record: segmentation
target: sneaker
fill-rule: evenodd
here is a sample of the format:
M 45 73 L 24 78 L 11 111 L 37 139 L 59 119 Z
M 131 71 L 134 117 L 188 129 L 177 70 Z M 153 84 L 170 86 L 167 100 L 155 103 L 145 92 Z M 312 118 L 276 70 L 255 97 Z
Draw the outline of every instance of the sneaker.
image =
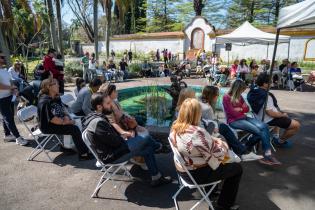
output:
M 100 162 L 98 161 L 97 160 L 95 165 L 97 168 L 101 168 L 102 166 Z
M 161 176 L 160 178 L 156 180 L 152 180 L 150 185 L 152 186 L 150 187 L 156 187 L 167 184 L 172 182 L 171 176 L 170 178 L 169 176 L 165 177 Z
M 292 142 L 288 141 L 286 141 L 282 143 L 281 143 L 279 138 L 277 138 L 273 137 L 273 142 L 276 147 L 283 148 L 291 148 L 292 146 Z
M 95 158 L 94 157 L 92 154 L 88 153 L 81 155 L 79 155 L 79 161 L 91 160 Z
M 147 165 L 143 162 L 140 162 L 136 160 L 133 158 L 132 159 L 131 157 L 130 162 L 141 167 L 141 169 L 147 171 L 148 169 Z
M 267 155 L 269 156 L 265 156 L 261 159 L 258 161 L 262 164 L 269 165 L 281 165 L 281 161 L 280 163 L 276 158 L 271 155 Z
M 14 136 L 10 134 L 10 135 L 5 136 L 3 140 L 6 142 L 8 142 L 12 141 L 16 139 L 15 136 Z
M 23 146 L 27 145 L 29 142 L 22 137 L 18 137 L 17 139 L 16 137 L 16 144 Z
M 263 158 L 263 156 L 259 155 L 254 154 L 256 153 L 251 152 L 250 153 L 241 155 L 241 160 L 245 162 L 248 161 L 253 161 L 258 160 Z

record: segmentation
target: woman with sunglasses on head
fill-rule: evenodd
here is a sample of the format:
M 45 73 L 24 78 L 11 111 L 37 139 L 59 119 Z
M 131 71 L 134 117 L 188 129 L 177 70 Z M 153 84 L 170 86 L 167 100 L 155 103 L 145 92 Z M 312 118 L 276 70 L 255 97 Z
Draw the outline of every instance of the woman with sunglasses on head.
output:
M 59 89 L 58 80 L 51 78 L 42 81 L 39 97 L 38 107 L 39 125 L 40 130 L 45 134 L 70 135 L 71 135 L 74 143 L 78 151 L 79 156 L 79 160 L 87 160 L 92 159 L 92 156 L 88 153 L 88 149 L 82 139 L 81 131 L 75 123 L 70 117 L 60 99 L 59 94 Z
M 232 128 L 242 130 L 248 132 L 252 134 L 261 140 L 262 146 L 263 152 L 264 150 L 263 158 L 259 160 L 260 163 L 268 165 L 282 165 L 271 153 L 270 136 L 268 125 L 254 118 L 246 116 L 250 109 L 249 108 L 242 96 L 242 94 L 246 89 L 247 87 L 244 81 L 237 79 L 233 83 L 228 92 L 224 95 L 223 100 L 223 104 L 225 115 L 226 113 L 227 122 Z

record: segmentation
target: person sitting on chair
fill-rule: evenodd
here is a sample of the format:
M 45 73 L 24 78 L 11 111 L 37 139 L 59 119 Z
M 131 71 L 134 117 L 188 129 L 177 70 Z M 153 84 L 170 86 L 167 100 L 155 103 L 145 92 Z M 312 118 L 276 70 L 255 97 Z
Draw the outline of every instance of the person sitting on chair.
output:
M 170 177 L 165 177 L 159 172 L 155 158 L 154 153 L 157 148 L 157 146 L 154 141 L 149 135 L 144 137 L 140 136 L 132 137 L 125 140 L 110 123 L 106 116 L 112 113 L 112 103 L 111 99 L 108 95 L 101 93 L 96 93 L 92 95 L 91 103 L 92 107 L 95 111 L 91 113 L 82 120 L 83 130 L 86 130 L 91 137 L 92 141 L 91 143 L 95 148 L 99 156 L 105 164 L 108 163 L 118 164 L 129 160 L 135 156 L 143 156 L 151 177 L 151 186 L 154 187 L 170 183 L 172 181 Z
M 39 95 L 38 109 L 39 123 L 39 127 L 41 131 L 45 134 L 70 135 L 71 135 L 74 143 L 78 151 L 79 156 L 79 160 L 89 160 L 93 157 L 88 153 L 88 149 L 82 139 L 81 131 L 78 126 L 76 126 L 74 121 L 70 117 L 60 99 L 59 94 L 59 89 L 58 80 L 50 78 L 42 81 L 40 94 Z
M 146 59 L 142 65 L 141 74 L 142 77 L 150 77 L 152 76 L 152 72 L 151 67 L 147 60 Z
M 277 101 L 274 95 L 269 92 L 267 104 L 264 118 L 264 122 L 271 126 L 276 126 L 273 136 L 273 141 L 276 146 L 288 148 L 293 144 L 287 140 L 297 133 L 300 127 L 300 123 L 296 120 L 289 118 L 287 113 L 282 112 L 278 106 Z M 269 76 L 267 73 L 263 73 L 258 76 L 256 83 L 258 87 L 251 89 L 247 96 L 249 103 L 258 119 L 262 120 L 264 105 L 267 98 L 267 92 L 269 80 Z M 285 129 L 284 133 L 279 138 L 279 128 Z
M 13 83 L 17 88 L 18 86 L 19 91 L 22 91 L 23 89 L 23 85 L 24 79 L 21 75 L 21 62 L 18 60 L 16 60 L 13 66 L 8 69 L 8 71 L 11 77 L 11 79 Z
M 295 89 L 303 84 L 304 82 L 303 76 L 300 74 L 302 73 L 301 68 L 298 68 L 298 63 L 296 62 L 292 62 L 291 65 L 291 69 L 290 67 L 288 74 L 290 75 L 288 75 L 291 81 L 292 80 L 293 80 Z
M 223 106 L 225 114 L 226 114 L 227 122 L 233 129 L 237 129 L 245 131 L 250 133 L 260 138 L 262 144 L 262 148 L 264 152 L 264 158 L 259 160 L 260 163 L 268 165 L 280 165 L 281 163 L 273 156 L 271 152 L 270 135 L 268 125 L 264 123 L 257 119 L 250 117 L 246 116 L 250 109 L 249 108 L 242 96 L 242 94 L 246 89 L 247 87 L 244 81 L 237 79 L 233 83 L 228 92 L 224 95 L 223 100 Z
M 200 103 L 202 112 L 201 121 L 201 125 L 208 131 L 210 135 L 218 135 L 218 133 L 223 136 L 226 140 L 228 144 L 233 150 L 241 159 L 243 161 L 250 161 L 257 160 L 262 158 L 262 156 L 256 154 L 250 151 L 251 147 L 257 143 L 256 138 L 250 138 L 248 142 L 244 145 L 238 140 L 233 132 L 230 127 L 226 124 L 218 121 L 216 125 L 212 122 L 215 121 L 215 113 L 216 109 L 215 109 L 220 92 L 218 87 L 214 86 L 205 86 L 202 91 L 201 99 Z
M 185 162 L 189 172 L 198 184 L 205 184 L 221 180 L 225 180 L 218 201 L 218 209 L 238 209 L 235 203 L 239 185 L 242 175 L 242 166 L 238 163 L 227 163 L 229 158 L 228 153 L 228 146 L 221 139 L 213 137 L 204 129 L 198 126 L 201 119 L 201 106 L 197 99 L 193 98 L 187 98 L 180 107 L 178 118 L 172 125 L 170 137 L 172 143 L 181 155 Z M 177 170 L 180 176 L 188 183 L 193 184 L 189 176 L 180 165 L 175 164 Z M 207 193 L 209 189 L 206 188 Z
M 79 92 L 77 98 L 71 106 L 70 108 L 71 112 L 78 116 L 85 116 L 92 112 L 91 101 L 91 97 L 93 93 L 96 93 L 102 84 L 101 80 L 97 78 L 95 78 L 90 82 L 88 87 L 83 87 Z

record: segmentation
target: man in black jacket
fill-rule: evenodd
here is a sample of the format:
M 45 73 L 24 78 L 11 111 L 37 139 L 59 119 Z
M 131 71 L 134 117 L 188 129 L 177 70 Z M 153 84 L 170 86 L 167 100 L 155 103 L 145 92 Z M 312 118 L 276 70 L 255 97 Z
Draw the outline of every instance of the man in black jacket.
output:
M 91 138 L 91 144 L 95 147 L 98 154 L 104 163 L 120 163 L 126 161 L 135 156 L 143 156 L 152 178 L 151 185 L 153 187 L 169 183 L 172 181 L 170 177 L 163 177 L 157 168 L 157 164 L 155 158 L 154 153 L 158 146 L 154 140 L 149 135 L 145 137 L 138 136 L 125 140 L 116 131 L 109 122 L 105 115 L 111 114 L 111 100 L 109 96 L 100 93 L 96 93 L 92 95 L 91 103 L 92 107 L 95 111 L 84 118 L 82 123 L 83 127 Z
M 264 105 L 265 102 L 267 100 L 267 105 L 265 111 L 264 122 L 271 126 L 275 126 L 273 137 L 273 141 L 275 145 L 279 147 L 288 148 L 292 146 L 292 143 L 288 139 L 297 133 L 300 127 L 300 123 L 296 120 L 289 117 L 287 113 L 282 112 L 278 106 L 276 98 L 273 94 L 269 92 L 269 95 L 267 91 L 269 80 L 269 75 L 266 73 L 261 73 L 257 78 L 256 83 L 258 87 L 252 88 L 249 92 L 247 96 L 248 101 L 254 113 L 258 119 L 262 120 Z M 279 135 L 280 128 L 284 129 L 283 135 L 279 136 Z M 267 98 L 267 94 L 268 96 L 268 101 Z

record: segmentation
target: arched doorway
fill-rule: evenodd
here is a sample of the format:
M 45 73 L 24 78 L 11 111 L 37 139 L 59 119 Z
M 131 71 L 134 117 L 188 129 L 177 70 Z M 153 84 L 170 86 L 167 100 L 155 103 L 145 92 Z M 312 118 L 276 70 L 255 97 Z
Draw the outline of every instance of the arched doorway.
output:
M 204 31 L 200 28 L 196 28 L 192 31 L 191 38 L 191 49 L 204 49 Z

